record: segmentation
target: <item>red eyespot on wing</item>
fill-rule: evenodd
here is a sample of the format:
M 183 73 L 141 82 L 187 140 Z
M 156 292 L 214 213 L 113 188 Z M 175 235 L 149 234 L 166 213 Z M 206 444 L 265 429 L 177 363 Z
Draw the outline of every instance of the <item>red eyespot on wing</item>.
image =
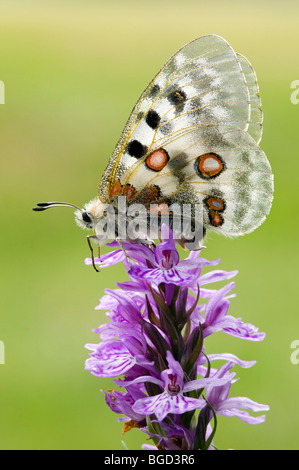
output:
M 149 169 L 156 171 L 161 171 L 166 165 L 169 159 L 169 157 L 167 153 L 164 149 L 158 149 L 149 155 L 146 160 L 146 164 Z
M 117 180 L 110 191 L 109 196 L 111 198 L 118 196 L 119 196 L 123 193 L 123 189 L 121 184 L 119 180 Z
M 200 156 L 196 159 L 195 167 L 198 174 L 204 179 L 211 179 L 221 174 L 220 173 L 224 170 L 225 166 L 224 162 L 218 154 L 214 153 L 208 153 Z
M 138 202 L 145 204 L 148 203 L 155 201 L 159 196 L 160 194 L 160 190 L 158 186 L 151 186 L 144 188 L 138 195 Z
M 221 212 L 225 209 L 225 205 L 223 200 L 217 197 L 210 197 L 204 201 L 206 202 L 206 203 L 209 208 L 210 209 L 216 211 Z
M 209 216 L 211 224 L 215 227 L 218 227 L 222 225 L 224 221 L 222 217 L 217 211 L 211 210 L 210 209 Z
M 123 192 L 127 200 L 133 200 L 135 198 L 136 192 L 135 188 L 131 185 L 130 184 L 126 184 L 124 187 Z
M 212 226 L 216 227 L 220 227 L 224 222 L 224 218 L 223 217 L 220 213 L 224 212 L 226 207 L 226 205 L 225 200 L 221 199 L 220 197 L 214 196 L 208 196 L 204 201 L 205 204 L 208 210 L 209 219 Z

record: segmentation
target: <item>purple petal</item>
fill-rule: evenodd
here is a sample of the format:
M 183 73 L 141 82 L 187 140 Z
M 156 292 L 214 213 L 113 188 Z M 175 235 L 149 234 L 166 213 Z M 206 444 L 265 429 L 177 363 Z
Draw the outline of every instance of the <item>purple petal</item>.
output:
M 114 377 L 123 374 L 133 367 L 136 363 L 136 359 L 129 351 L 121 341 L 108 341 L 99 344 L 97 349 L 85 363 L 85 369 L 90 371 L 94 375 L 98 377 Z
M 218 291 L 215 295 L 211 297 L 211 298 L 206 305 L 205 310 L 206 326 L 215 326 L 222 318 L 226 316 L 229 307 L 229 303 L 227 300 L 223 300 L 226 294 L 230 291 L 235 287 L 235 283 L 231 282 Z
M 216 282 L 222 281 L 230 279 L 238 274 L 238 271 L 234 271 L 228 272 L 220 270 L 215 270 L 201 276 L 198 285 L 203 285 L 211 283 Z
M 214 289 L 210 289 L 200 288 L 200 298 L 210 298 L 218 292 L 218 290 Z M 225 296 L 225 299 L 228 299 L 236 297 L 236 296 L 235 292 L 234 294 L 230 294 L 229 296 Z
M 236 409 L 231 409 L 233 410 L 221 411 L 218 413 L 220 414 L 227 417 L 237 417 L 245 422 L 249 424 L 260 424 L 264 422 L 266 417 L 267 416 L 263 415 L 256 417 L 251 416 L 248 412 Z
M 243 368 L 249 368 L 255 365 L 257 361 L 243 361 L 241 360 L 236 356 L 230 353 L 223 353 L 221 354 L 212 354 L 208 355 L 208 358 L 210 362 L 214 361 L 215 360 L 224 360 L 238 365 Z M 201 355 L 198 364 L 203 364 L 207 363 L 207 358 L 203 355 Z
M 141 421 L 146 417 L 143 415 L 141 415 L 133 411 L 132 407 L 134 404 L 136 399 L 128 392 L 115 391 L 111 392 L 106 392 L 102 390 L 105 395 L 105 399 L 107 404 L 111 409 L 114 413 L 123 414 L 133 420 L 137 421 Z M 139 397 L 143 395 L 140 391 Z
M 162 394 L 137 400 L 133 408 L 135 412 L 147 415 L 155 414 L 158 420 L 161 421 L 170 413 L 177 414 L 182 414 L 188 411 L 198 408 L 201 402 L 195 398 L 187 397 L 181 395 L 177 395 L 171 396 L 166 392 L 162 393 Z
M 226 400 L 230 390 L 232 382 L 227 380 L 223 385 L 219 386 L 213 386 L 213 384 L 206 389 L 206 396 L 208 400 L 214 408 L 216 410 L 221 403 Z M 221 366 L 211 378 L 225 378 L 232 374 L 227 373 L 234 367 L 234 363 L 230 362 Z
M 199 379 L 191 381 L 186 383 L 184 387 L 184 393 L 190 391 L 203 388 L 210 387 L 218 387 L 226 384 L 231 381 L 234 376 L 234 374 L 227 374 L 227 376 L 223 378 L 213 378 L 215 377 L 204 379 Z
M 130 298 L 128 294 L 119 290 L 111 290 L 107 289 L 106 292 L 117 301 L 120 307 L 119 311 L 120 313 L 126 321 L 134 323 L 135 322 L 140 322 L 142 318 L 140 311 L 134 300 Z
M 93 260 L 96 264 L 100 265 L 100 268 L 103 268 L 111 266 L 120 262 L 124 261 L 125 259 L 124 253 L 120 250 L 115 250 L 117 251 L 113 251 L 106 254 L 101 255 L 101 258 L 97 257 Z M 91 265 L 92 263 L 92 259 L 90 258 L 86 258 L 85 260 L 85 264 L 87 265 Z
M 171 352 L 169 351 L 167 351 L 166 356 L 169 368 L 170 369 L 183 381 L 184 376 L 184 372 L 179 362 L 175 360 Z
M 228 398 L 218 407 L 216 408 L 220 411 L 223 410 L 242 409 L 246 409 L 250 410 L 254 412 L 267 411 L 270 409 L 268 405 L 260 404 L 246 397 L 230 397 L 232 398 Z
M 185 259 L 180 261 L 180 267 L 181 265 L 183 269 L 200 269 L 206 266 L 217 265 L 221 259 L 217 260 L 209 261 L 203 258 L 199 258 L 195 259 L 189 257 Z
M 223 321 L 221 325 L 221 330 L 225 333 L 245 340 L 258 342 L 259 341 L 263 341 L 265 337 L 265 333 L 259 333 L 258 328 L 253 325 L 249 323 L 243 323 L 241 318 L 235 318 L 231 316 L 227 316 Z
M 208 260 L 200 256 L 201 252 L 201 250 L 197 250 L 199 251 L 191 251 L 186 260 L 190 261 L 195 260 L 197 260 L 201 267 L 208 266 L 213 266 L 218 265 L 221 260 L 220 258 L 213 260 Z
M 134 277 L 133 279 L 134 280 L 121 283 L 116 283 L 116 285 L 122 289 L 124 291 L 133 291 L 141 295 L 142 294 L 147 294 L 150 292 L 148 284 L 146 280 L 142 280 L 138 278 L 137 277 L 135 281 Z M 131 275 L 131 271 L 127 274 Z
M 178 264 L 179 260 L 179 255 L 174 245 L 171 246 L 168 242 L 163 242 L 156 247 L 155 252 L 155 260 L 158 265 L 163 269 L 170 269 L 174 267 Z
M 139 352 L 144 353 L 146 352 L 147 346 L 146 340 L 144 336 L 141 332 L 136 329 L 136 324 L 120 323 L 111 322 L 104 324 L 93 330 L 94 333 L 99 334 L 102 339 L 103 333 L 113 334 L 114 332 L 114 337 L 118 336 L 118 337 L 127 341 L 128 345 L 134 343 L 136 348 L 136 341 L 138 342 Z
M 139 243 L 131 243 L 129 247 L 127 249 L 126 247 L 126 243 L 123 243 L 124 248 L 127 254 L 132 258 L 146 266 L 147 266 L 147 261 L 149 261 L 154 267 L 155 263 L 155 255 L 148 245 Z
M 175 247 L 175 241 L 173 235 L 173 233 L 169 226 L 167 224 L 163 223 L 161 227 L 162 239 L 163 237 L 164 242 L 160 243 L 160 245 L 163 243 L 168 243 L 169 247 L 171 248 Z
M 163 283 L 167 283 L 176 284 L 180 286 L 190 286 L 190 284 L 194 284 L 196 282 L 197 276 L 188 273 L 180 270 L 176 268 L 169 269 L 167 270 L 159 268 L 151 269 L 147 269 L 140 266 L 135 265 L 131 267 L 130 276 L 137 280 L 141 280 L 151 282 L 157 285 Z

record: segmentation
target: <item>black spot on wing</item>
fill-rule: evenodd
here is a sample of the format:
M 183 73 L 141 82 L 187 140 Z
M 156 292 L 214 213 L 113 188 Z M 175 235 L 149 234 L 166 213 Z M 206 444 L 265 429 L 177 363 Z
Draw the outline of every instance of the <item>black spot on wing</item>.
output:
M 167 122 L 164 124 L 163 125 L 163 120 L 160 125 L 159 130 L 162 134 L 167 135 L 171 133 L 173 127 L 171 122 Z
M 155 98 L 158 94 L 160 90 L 160 89 L 159 85 L 155 84 L 151 90 L 150 93 L 150 95 L 148 95 L 152 98 Z
M 138 122 L 143 118 L 144 114 L 143 112 L 139 112 L 136 118 L 136 122 Z
M 160 117 L 158 113 L 156 111 L 152 110 L 151 110 L 147 113 L 146 118 L 146 122 L 148 125 L 150 127 L 155 130 L 158 126 L 160 121 Z
M 188 164 L 188 155 L 183 153 L 180 153 L 170 160 L 169 163 L 170 168 L 174 171 L 181 170 Z
M 130 142 L 129 142 L 126 149 L 130 156 L 137 158 L 140 158 L 145 155 L 146 151 L 147 151 L 147 147 L 143 145 L 138 140 L 134 140 Z
M 187 97 L 186 93 L 183 90 L 179 89 L 174 89 L 167 97 L 168 101 L 174 106 L 176 106 L 176 111 L 180 113 L 183 111 L 184 107 L 184 103 Z

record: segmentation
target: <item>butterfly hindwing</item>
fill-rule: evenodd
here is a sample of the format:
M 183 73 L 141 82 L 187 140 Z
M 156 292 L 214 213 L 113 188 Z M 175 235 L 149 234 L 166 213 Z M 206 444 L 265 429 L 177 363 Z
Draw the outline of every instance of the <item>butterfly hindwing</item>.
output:
M 250 101 L 250 112 L 249 125 L 247 131 L 255 140 L 258 144 L 262 137 L 262 128 L 263 116 L 261 100 L 259 92 L 259 88 L 255 71 L 249 61 L 241 54 L 237 53 L 237 56 L 243 71 L 246 81 L 247 86 L 249 91 Z
M 234 129 L 227 129 L 223 129 L 222 139 L 226 139 L 226 143 L 215 144 L 211 147 L 207 146 L 204 152 L 200 148 L 200 155 L 192 159 L 183 169 L 184 177 L 186 181 L 198 195 L 204 211 L 204 222 L 207 227 L 229 236 L 236 236 L 251 232 L 262 223 L 271 208 L 273 189 L 273 179 L 270 165 L 265 155 L 257 145 L 255 141 L 248 133 Z
M 250 232 L 262 223 L 271 206 L 273 189 L 273 179 L 270 165 L 265 155 L 248 133 L 223 125 L 217 138 L 213 142 L 208 139 L 198 139 L 196 135 L 192 135 L 193 146 L 186 144 L 186 138 L 176 139 L 177 151 L 172 144 L 166 144 L 163 149 L 156 151 L 145 160 L 157 157 L 157 162 L 165 162 L 165 166 L 159 171 L 149 170 L 145 171 L 146 161 L 138 162 L 124 174 L 120 181 L 123 188 L 131 188 L 134 192 L 133 200 L 148 205 L 152 203 L 170 205 L 174 203 L 185 204 L 199 204 L 203 207 L 204 225 L 209 229 L 218 230 L 227 235 L 234 236 Z

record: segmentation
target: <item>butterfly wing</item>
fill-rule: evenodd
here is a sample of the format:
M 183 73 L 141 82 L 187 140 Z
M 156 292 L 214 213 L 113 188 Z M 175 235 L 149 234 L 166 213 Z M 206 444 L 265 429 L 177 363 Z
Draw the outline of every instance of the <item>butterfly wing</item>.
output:
M 255 71 L 249 61 L 241 54 L 237 53 L 237 57 L 241 66 L 246 82 L 249 91 L 250 103 L 250 112 L 249 125 L 247 131 L 255 140 L 258 144 L 262 137 L 262 130 L 263 116 L 261 100 L 259 92 L 259 88 Z
M 101 201 L 106 202 L 109 198 L 112 190 L 120 175 L 145 155 L 158 148 L 170 137 L 174 138 L 189 131 L 194 127 L 209 128 L 211 134 L 217 135 L 217 123 L 225 123 L 244 130 L 248 128 L 250 116 L 249 93 L 245 78 L 236 54 L 228 43 L 220 37 L 215 35 L 207 35 L 194 40 L 175 53 L 162 68 L 140 97 L 131 114 L 119 141 L 109 161 L 100 183 L 99 194 Z
M 183 136 L 167 143 L 160 149 L 154 152 L 141 162 L 136 164 L 125 173 L 121 179 L 122 185 L 131 200 L 148 206 L 153 203 L 163 205 L 164 208 L 175 203 L 184 204 L 199 204 L 203 209 L 203 221 L 205 227 L 229 236 L 236 236 L 251 232 L 263 222 L 271 207 L 273 191 L 273 177 L 270 165 L 264 153 L 249 134 L 232 127 L 224 126 L 219 128 L 219 134 L 212 139 L 195 131 L 187 136 Z M 148 168 L 147 161 L 156 158 L 157 162 L 162 161 L 164 155 L 167 156 L 167 163 L 162 170 L 156 171 Z M 131 191 L 135 191 L 133 199 L 129 196 Z
M 273 187 L 273 178 L 268 160 L 257 144 L 261 136 L 262 117 L 256 79 L 253 69 L 243 56 L 237 55 L 224 39 L 211 35 L 196 39 L 177 52 L 165 65 L 143 93 L 133 110 L 118 144 L 108 164 L 100 184 L 99 195 L 101 200 L 113 202 L 115 197 L 124 194 L 127 198 L 128 203 L 139 202 L 148 206 L 154 203 L 167 207 L 175 202 L 179 203 L 200 204 L 203 209 L 203 221 L 205 227 L 233 236 L 250 232 L 262 223 L 271 206 Z

